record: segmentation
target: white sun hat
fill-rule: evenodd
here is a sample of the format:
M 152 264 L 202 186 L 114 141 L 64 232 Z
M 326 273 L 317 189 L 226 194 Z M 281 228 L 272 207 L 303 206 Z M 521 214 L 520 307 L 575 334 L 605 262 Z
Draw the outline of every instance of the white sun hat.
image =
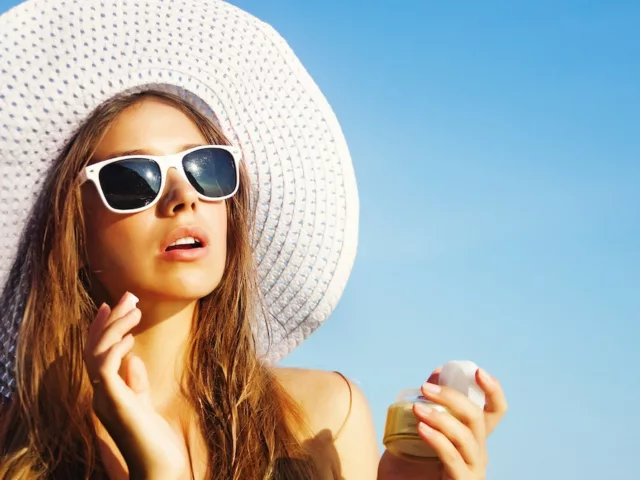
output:
M 270 26 L 223 0 L 29 0 L 0 15 L 0 284 L 21 284 L 20 292 L 0 314 L 0 395 L 9 396 L 14 389 L 14 348 L 27 293 L 26 277 L 15 262 L 19 239 L 43 177 L 53 159 L 94 108 L 118 93 L 154 87 L 178 93 L 209 114 L 233 144 L 240 147 L 250 172 L 257 213 L 254 243 L 260 283 L 268 310 L 267 318 L 255 323 L 261 353 L 268 362 L 278 362 L 322 324 L 333 311 L 342 294 L 351 271 L 357 248 L 359 201 L 352 163 L 344 136 L 328 102 L 286 42 Z M 269 345 L 265 321 L 272 332 Z

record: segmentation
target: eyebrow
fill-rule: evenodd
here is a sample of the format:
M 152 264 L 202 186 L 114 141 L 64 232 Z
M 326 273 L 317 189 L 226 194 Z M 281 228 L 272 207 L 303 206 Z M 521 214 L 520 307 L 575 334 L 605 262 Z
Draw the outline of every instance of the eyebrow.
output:
M 114 158 L 135 155 L 153 155 L 152 151 L 147 149 L 133 149 L 135 150 L 130 150 L 118 152 L 114 152 L 105 157 L 102 161 L 108 160 Z M 193 143 L 191 144 L 186 144 L 180 147 L 179 152 L 185 151 L 197 147 L 205 145 L 201 143 Z

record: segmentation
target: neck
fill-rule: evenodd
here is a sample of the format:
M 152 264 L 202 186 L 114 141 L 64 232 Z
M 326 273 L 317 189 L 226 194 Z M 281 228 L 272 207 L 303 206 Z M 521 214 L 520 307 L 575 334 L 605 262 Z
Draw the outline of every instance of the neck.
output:
M 197 301 L 166 301 L 160 300 L 146 301 L 142 297 L 138 305 L 142 313 L 141 323 L 132 332 L 135 338 L 135 343 L 132 353 L 137 356 L 144 362 L 149 379 L 151 399 L 156 410 L 160 412 L 170 412 L 180 397 L 180 385 L 183 372 L 188 339 L 192 326 L 193 318 Z

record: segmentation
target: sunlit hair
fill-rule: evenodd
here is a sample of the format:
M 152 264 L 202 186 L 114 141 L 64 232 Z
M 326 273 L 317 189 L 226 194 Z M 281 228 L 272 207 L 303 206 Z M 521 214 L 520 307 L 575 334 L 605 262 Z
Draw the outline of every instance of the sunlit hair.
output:
M 21 479 L 33 478 L 70 479 L 107 478 L 100 457 L 92 410 L 92 391 L 84 367 L 82 355 L 87 330 L 98 309 L 90 295 L 92 278 L 84 267 L 88 262 L 81 193 L 77 180 L 80 171 L 90 159 L 106 129 L 121 112 L 150 96 L 163 100 L 191 117 L 210 144 L 228 144 L 227 140 L 210 119 L 176 95 L 155 90 L 119 95 L 98 107 L 65 146 L 47 173 L 32 211 L 11 274 L 26 273 L 30 285 L 16 349 L 16 389 L 9 404 L 3 406 L 0 424 L 0 478 Z M 249 181 L 245 166 L 241 165 L 240 191 L 227 203 L 228 229 L 226 266 L 221 282 L 211 294 L 200 300 L 193 323 L 185 371 L 184 394 L 196 412 L 208 452 L 208 478 L 241 479 L 275 478 L 288 479 L 315 478 L 315 470 L 301 441 L 305 426 L 301 409 L 285 392 L 270 370 L 257 357 L 251 325 L 258 299 L 249 225 L 251 221 Z M 8 282 L 3 292 L 0 307 L 18 296 L 15 282 Z

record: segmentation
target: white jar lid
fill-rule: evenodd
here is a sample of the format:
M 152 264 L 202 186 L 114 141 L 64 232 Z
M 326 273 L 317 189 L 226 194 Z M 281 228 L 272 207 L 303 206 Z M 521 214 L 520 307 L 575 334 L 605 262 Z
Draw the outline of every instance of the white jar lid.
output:
M 483 409 L 485 404 L 485 395 L 483 390 L 476 384 L 475 375 L 478 367 L 473 361 L 450 361 L 444 364 L 439 376 L 439 385 L 455 389 L 465 395 L 474 403 Z

